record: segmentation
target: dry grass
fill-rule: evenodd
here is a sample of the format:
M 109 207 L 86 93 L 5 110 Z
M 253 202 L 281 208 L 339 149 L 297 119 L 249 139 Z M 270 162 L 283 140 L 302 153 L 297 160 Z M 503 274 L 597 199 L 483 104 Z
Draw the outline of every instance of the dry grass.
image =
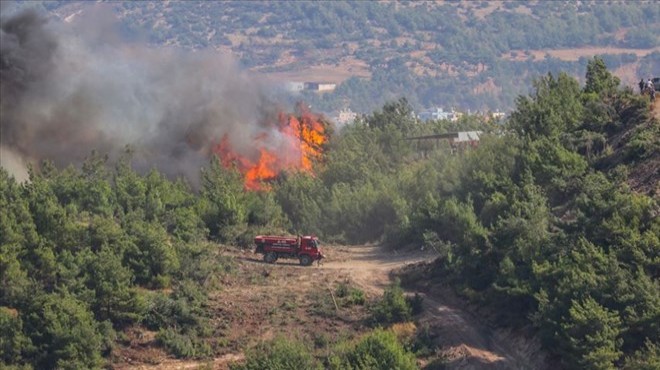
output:
M 334 83 L 339 83 L 351 77 L 369 78 L 371 75 L 368 65 L 363 61 L 352 57 L 346 57 L 340 63 L 332 65 L 328 64 L 321 64 L 308 66 L 291 71 L 279 72 L 270 72 L 264 74 L 274 81 L 318 81 Z M 286 65 L 282 64 L 282 65 L 285 69 Z M 295 60 L 290 61 L 295 63 Z

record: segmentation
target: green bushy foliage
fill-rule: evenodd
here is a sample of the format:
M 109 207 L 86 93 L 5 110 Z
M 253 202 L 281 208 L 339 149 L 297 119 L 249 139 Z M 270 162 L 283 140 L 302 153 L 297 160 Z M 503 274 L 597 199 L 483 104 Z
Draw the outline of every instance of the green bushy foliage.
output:
M 406 298 L 400 285 L 400 281 L 397 279 L 389 286 L 385 290 L 382 298 L 371 307 L 371 321 L 376 325 L 385 325 L 393 323 L 408 321 L 412 318 L 412 310 L 410 305 Z
M 416 293 L 412 296 L 406 297 L 407 304 L 408 304 L 411 310 L 411 314 L 413 315 L 417 315 L 423 312 L 423 297 L 417 293 Z
M 569 361 L 585 369 L 615 369 L 614 362 L 618 360 L 622 353 L 619 349 L 621 341 L 617 339 L 620 333 L 621 321 L 617 314 L 604 308 L 592 299 L 588 298 L 582 302 L 573 302 L 569 310 L 569 319 L 561 326 L 567 337 L 567 341 L 562 343 L 571 347 L 570 354 L 577 357 Z
M 82 368 L 91 369 L 100 368 L 102 361 L 101 356 L 102 340 L 98 324 L 87 306 L 69 294 L 61 294 L 53 293 L 38 296 L 34 298 L 29 307 L 22 314 L 24 322 L 24 330 L 28 335 L 35 348 L 32 360 L 36 367 L 44 369 L 69 368 Z
M 4 367 L 12 365 L 17 366 L 23 364 L 34 349 L 31 342 L 30 338 L 23 333 L 23 323 L 17 312 L 11 310 L 5 307 L 0 307 L 0 360 Z
M 185 280 L 178 283 L 173 292 L 169 295 L 161 293 L 153 294 L 150 300 L 144 321 L 145 325 L 152 330 L 158 330 L 157 341 L 170 353 L 180 358 L 198 358 L 207 357 L 212 354 L 212 349 L 209 343 L 203 339 L 213 334 L 206 308 L 207 295 L 200 287 L 198 283 L 190 280 Z
M 212 354 L 212 350 L 209 344 L 200 339 L 196 336 L 189 334 L 181 334 L 176 330 L 171 328 L 167 328 L 159 331 L 155 339 L 170 353 L 179 358 L 202 358 L 207 357 Z
M 638 128 L 634 131 L 630 140 L 626 145 L 626 155 L 628 159 L 635 161 L 644 159 L 660 152 L 660 140 L 657 139 L 660 137 L 660 125 L 656 124 L 652 124 L 648 125 L 645 125 Z
M 551 73 L 535 81 L 534 85 L 535 91 L 530 97 L 519 97 L 517 101 L 517 109 L 511 113 L 509 125 L 520 136 L 532 140 L 536 140 L 544 137 L 551 138 L 559 137 L 561 133 L 575 129 L 579 126 L 584 109 L 580 101 L 580 89 L 577 81 L 565 73 L 560 73 L 556 78 Z
M 435 273 L 457 283 L 458 290 L 493 308 L 501 324 L 526 325 L 531 321 L 537 328 L 546 348 L 560 356 L 567 368 L 611 368 L 621 364 L 624 356 L 644 350 L 644 341 L 656 343 L 658 339 L 658 279 L 657 249 L 658 237 L 657 199 L 632 192 L 625 183 L 627 174 L 615 168 L 611 164 L 633 164 L 653 157 L 657 125 L 649 116 L 648 105 L 628 91 L 619 89 L 617 79 L 605 70 L 601 59 L 595 58 L 587 67 L 587 86 L 580 90 L 578 82 L 565 74 L 547 75 L 536 82 L 532 96 L 519 98 L 517 107 L 499 136 L 485 137 L 478 148 L 453 161 L 441 156 L 420 160 L 436 167 L 415 164 L 403 170 L 397 191 L 409 206 L 392 236 L 433 248 L 443 256 L 443 262 L 435 265 Z M 382 305 L 373 310 L 386 322 L 392 315 Z M 620 152 L 613 155 L 607 143 L 615 137 Z
M 213 157 L 210 164 L 209 168 L 202 171 L 202 188 L 201 192 L 202 200 L 199 211 L 210 232 L 211 237 L 221 241 L 233 241 L 240 233 L 240 229 L 246 226 L 246 219 L 248 215 L 248 199 L 244 190 L 243 180 L 239 172 L 235 169 L 228 169 L 222 166 L 217 157 Z
M 132 275 L 129 269 L 123 266 L 121 260 L 109 247 L 105 247 L 96 254 L 95 258 L 90 264 L 88 287 L 95 292 L 94 311 L 98 320 L 102 321 L 108 319 L 117 325 L 121 326 L 141 321 L 145 308 L 144 299 L 132 285 Z
M 424 356 L 432 354 L 437 345 L 434 341 L 434 338 L 431 332 L 429 325 L 425 323 L 420 327 L 418 327 L 413 340 L 411 344 L 411 349 L 415 354 Z
M 272 370 L 309 369 L 322 369 L 321 363 L 313 357 L 311 349 L 300 342 L 280 337 L 270 341 L 261 343 L 247 352 L 246 357 L 246 362 L 242 364 L 234 364 L 230 365 L 230 369 L 235 370 L 263 370 L 267 369 Z
M 17 311 L 19 316 L 5 317 L 3 308 L 2 324 L 11 327 L 12 335 L 2 338 L 4 348 L 11 343 L 12 349 L 3 352 L 3 361 L 12 366 L 43 368 L 97 368 L 111 351 L 116 337 L 115 331 L 142 322 L 158 322 L 158 328 L 164 332 L 174 330 L 178 336 L 190 335 L 196 357 L 211 353 L 204 339 L 210 335 L 205 312 L 205 288 L 211 286 L 218 276 L 231 270 L 231 260 L 219 261 L 213 246 L 205 242 L 208 232 L 198 210 L 201 199 L 182 181 L 171 182 L 155 170 L 141 176 L 130 169 L 130 154 L 121 159 L 113 171 L 108 168 L 106 158 L 92 152 L 80 170 L 70 167 L 60 171 L 49 162 L 43 163 L 38 171 L 31 169 L 29 182 L 19 184 L 0 167 L 0 277 L 0 304 Z M 153 299 L 139 287 L 168 287 L 177 282 L 173 294 L 155 309 Z M 183 353 L 177 336 L 164 334 L 162 344 L 169 350 Z M 153 317 L 159 313 L 165 315 L 157 320 Z
M 125 260 L 132 269 L 138 283 L 143 284 L 149 284 L 155 287 L 167 287 L 167 277 L 172 275 L 179 267 L 179 262 L 177 252 L 165 229 L 159 224 L 155 222 L 135 221 L 129 227 L 128 234 L 132 236 L 134 241 L 124 255 Z
M 625 370 L 650 370 L 660 368 L 660 345 L 646 340 L 644 347 L 637 351 L 631 356 L 626 358 L 625 364 L 622 368 Z
M 183 281 L 177 285 L 171 294 L 157 293 L 153 294 L 148 305 L 148 309 L 144 322 L 147 327 L 153 330 L 157 330 L 175 327 L 184 332 L 190 332 L 195 333 L 203 331 L 207 326 L 207 319 L 204 307 L 207 298 L 203 291 L 199 288 L 197 284 L 191 281 Z
M 322 214 L 318 201 L 324 199 L 325 192 L 317 178 L 305 173 L 293 173 L 289 174 L 285 173 L 280 179 L 275 187 L 275 198 L 290 221 L 292 229 L 298 234 L 303 233 L 309 234 L 316 233 L 320 233 Z
M 356 344 L 348 343 L 340 344 L 338 350 L 328 358 L 327 369 L 378 370 L 384 370 L 397 369 L 406 370 L 418 369 L 414 355 L 408 351 L 399 343 L 395 334 L 389 331 L 381 329 L 376 329 L 362 337 Z
M 356 305 L 362 305 L 366 302 L 366 298 L 364 292 L 360 289 L 350 285 L 348 282 L 342 282 L 336 289 L 335 294 L 337 298 L 341 305 L 347 306 Z
M 615 94 L 620 82 L 620 78 L 614 76 L 608 71 L 604 60 L 600 57 L 596 56 L 588 63 L 586 71 L 586 80 L 584 90 L 585 93 L 607 94 L 610 95 Z

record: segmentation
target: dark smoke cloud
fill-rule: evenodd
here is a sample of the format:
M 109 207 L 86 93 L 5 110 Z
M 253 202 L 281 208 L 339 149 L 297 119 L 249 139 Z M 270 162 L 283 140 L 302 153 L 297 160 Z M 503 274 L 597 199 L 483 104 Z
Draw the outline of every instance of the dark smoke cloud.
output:
M 0 164 L 6 168 L 15 166 L 15 156 L 28 160 L 50 159 L 60 166 L 79 163 L 94 150 L 116 156 L 128 144 L 135 150 L 134 161 L 141 170 L 155 167 L 171 176 L 183 175 L 195 184 L 201 166 L 207 163 L 211 146 L 226 134 L 235 150 L 248 157 L 258 155 L 252 144 L 254 138 L 268 130 L 273 142 L 269 144 L 275 150 L 280 144 L 267 123 L 274 112 L 273 105 L 265 95 L 261 83 L 240 69 L 232 59 L 214 53 L 149 48 L 142 44 L 124 43 L 107 20 L 112 12 L 96 8 L 78 15 L 72 23 L 51 21 L 34 10 L 24 10 L 0 19 Z

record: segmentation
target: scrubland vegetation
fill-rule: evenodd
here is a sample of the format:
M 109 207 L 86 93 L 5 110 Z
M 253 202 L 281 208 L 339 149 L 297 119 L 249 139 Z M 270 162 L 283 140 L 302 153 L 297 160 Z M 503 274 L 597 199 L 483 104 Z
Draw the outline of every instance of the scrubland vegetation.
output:
M 157 342 L 177 357 L 203 358 L 212 355 L 221 342 L 212 341 L 206 302 L 208 292 L 221 286 L 220 277 L 232 272 L 233 260 L 219 255 L 220 244 L 247 245 L 256 232 L 316 233 L 326 241 L 357 244 L 376 240 L 388 245 L 434 248 L 440 256 L 429 269 L 433 276 L 441 276 L 461 295 L 496 312 L 499 323 L 514 327 L 532 327 L 561 366 L 579 369 L 656 369 L 660 352 L 660 225 L 657 187 L 643 194 L 628 186 L 630 168 L 659 159 L 660 126 L 650 113 L 648 98 L 622 88 L 597 57 L 588 63 L 585 86 L 564 73 L 537 78 L 531 95 L 518 97 L 515 110 L 505 124 L 491 123 L 469 116 L 455 123 L 442 121 L 420 124 L 413 117 L 405 99 L 393 102 L 334 135 L 323 160 L 316 164 L 316 174 L 283 173 L 266 193 L 245 191 L 241 175 L 213 160 L 201 174 L 201 188 L 194 190 L 182 180 L 169 180 L 156 170 L 142 175 L 131 170 L 130 153 L 112 165 L 99 153 L 92 153 L 81 168 L 58 169 L 46 162 L 24 183 L 17 183 L 4 169 L 0 169 L 0 358 L 4 366 L 16 368 L 96 368 L 103 365 L 125 329 L 138 324 L 157 332 Z M 292 368 L 416 369 L 412 343 L 397 339 L 389 323 L 410 320 L 415 303 L 404 299 L 397 284 L 386 291 L 382 301 L 369 303 L 376 329 L 357 340 L 336 343 L 323 359 L 309 354 L 302 343 L 280 340 L 248 351 L 245 363 L 235 365 L 235 369 Z M 478 148 L 454 154 L 443 144 L 427 147 L 403 139 L 414 135 L 475 128 L 485 131 Z M 361 294 L 346 287 L 336 293 L 342 304 L 365 304 Z

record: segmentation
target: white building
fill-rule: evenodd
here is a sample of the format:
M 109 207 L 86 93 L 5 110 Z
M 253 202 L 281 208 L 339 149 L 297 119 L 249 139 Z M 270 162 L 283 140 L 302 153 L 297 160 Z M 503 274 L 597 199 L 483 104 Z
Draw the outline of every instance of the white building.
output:
M 286 91 L 296 93 L 303 91 L 305 87 L 305 83 L 303 82 L 286 82 L 285 87 Z
M 357 116 L 357 113 L 352 111 L 350 108 L 345 108 L 347 109 L 343 109 L 339 112 L 338 116 L 334 117 L 334 120 L 337 125 L 340 126 L 354 122 Z
M 334 83 L 320 82 L 305 82 L 304 85 L 304 89 L 307 90 L 321 92 L 325 92 L 332 91 L 336 89 L 336 84 Z
M 461 132 L 458 132 L 456 137 L 452 139 L 452 143 L 475 143 L 479 141 L 480 136 L 482 133 L 482 131 L 465 131 Z
M 423 121 L 436 120 L 448 120 L 453 122 L 458 120 L 462 116 L 462 112 L 457 112 L 452 109 L 451 111 L 444 111 L 443 108 L 436 108 L 421 112 L 418 114 L 418 118 Z
M 490 118 L 494 120 L 502 120 L 507 115 L 503 112 L 498 111 L 500 110 L 496 110 L 495 112 L 491 112 L 490 114 Z

